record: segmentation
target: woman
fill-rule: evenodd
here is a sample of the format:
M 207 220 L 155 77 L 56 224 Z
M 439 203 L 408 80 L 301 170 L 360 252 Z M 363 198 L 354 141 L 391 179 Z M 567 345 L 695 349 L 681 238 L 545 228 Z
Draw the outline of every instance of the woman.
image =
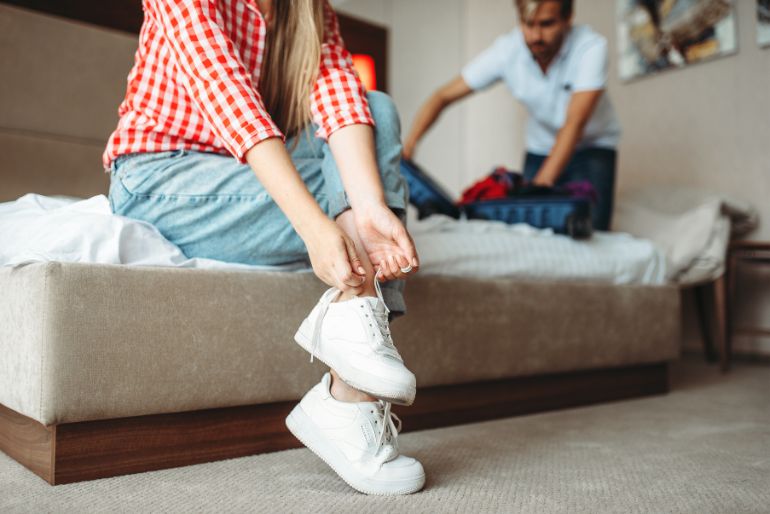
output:
M 404 494 L 422 489 L 425 471 L 417 460 L 399 454 L 390 402 L 411 405 L 415 392 L 415 379 L 394 347 L 388 330 L 389 312 L 404 313 L 401 279 L 419 269 L 415 247 L 404 225 L 407 192 L 398 168 L 401 151 L 398 116 L 392 103 L 383 93 L 365 93 L 340 38 L 336 17 L 325 0 L 143 0 L 145 18 L 117 129 L 110 138 L 103 161 L 111 173 L 110 200 L 115 213 L 151 222 L 189 257 L 205 257 L 240 263 L 276 265 L 309 261 L 317 277 L 330 286 L 294 336 L 300 345 L 332 368 L 287 417 L 287 427 L 356 490 L 374 494 Z

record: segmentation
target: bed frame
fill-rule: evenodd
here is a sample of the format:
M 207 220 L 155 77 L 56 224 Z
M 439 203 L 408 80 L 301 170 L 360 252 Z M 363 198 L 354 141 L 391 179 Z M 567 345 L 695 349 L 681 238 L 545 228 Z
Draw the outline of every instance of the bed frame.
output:
M 284 419 L 297 403 L 292 401 L 267 404 L 59 424 L 46 426 L 0 404 L 0 449 L 52 485 L 63 484 L 208 462 L 294 448 L 303 446 L 286 430 Z M 667 364 L 661 363 L 610 369 L 605 369 L 420 389 L 415 404 L 408 408 L 393 407 L 409 431 L 433 428 L 665 393 L 668 389 Z

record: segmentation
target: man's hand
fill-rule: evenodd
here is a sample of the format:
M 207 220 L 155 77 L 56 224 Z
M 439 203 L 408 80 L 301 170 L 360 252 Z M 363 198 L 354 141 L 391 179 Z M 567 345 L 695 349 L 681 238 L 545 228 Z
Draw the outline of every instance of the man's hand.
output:
M 532 182 L 537 185 L 550 186 L 554 185 L 572 157 L 575 147 L 582 137 L 583 129 L 590 119 L 601 97 L 603 90 L 575 92 L 572 96 L 567 111 L 566 121 L 558 133 L 550 154 L 544 162 Z
M 534 177 L 531 183 L 536 186 L 547 187 L 553 187 L 555 183 L 555 179 L 548 177 L 544 176 L 540 173 Z
M 419 266 L 419 262 L 413 240 L 403 224 L 390 208 L 384 204 L 369 208 L 364 211 L 354 211 L 356 226 L 365 250 L 375 270 L 379 267 L 381 271 L 379 276 L 381 281 L 387 281 L 400 278 L 404 278 L 416 272 Z M 411 267 L 410 271 L 404 273 L 401 269 L 407 269 Z

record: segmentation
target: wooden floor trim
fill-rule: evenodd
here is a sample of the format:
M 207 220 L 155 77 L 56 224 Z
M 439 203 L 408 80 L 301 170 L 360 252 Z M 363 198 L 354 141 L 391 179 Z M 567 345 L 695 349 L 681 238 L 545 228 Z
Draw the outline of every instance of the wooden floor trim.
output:
M 299 443 L 285 428 L 284 419 L 296 402 L 281 402 L 268 404 L 60 424 L 49 428 L 0 404 L 0 449 L 48 482 L 54 485 L 207 462 L 299 447 Z M 663 393 L 668 391 L 668 369 L 665 363 L 520 378 L 420 389 L 414 406 L 394 409 L 403 421 L 406 431 L 426 429 Z

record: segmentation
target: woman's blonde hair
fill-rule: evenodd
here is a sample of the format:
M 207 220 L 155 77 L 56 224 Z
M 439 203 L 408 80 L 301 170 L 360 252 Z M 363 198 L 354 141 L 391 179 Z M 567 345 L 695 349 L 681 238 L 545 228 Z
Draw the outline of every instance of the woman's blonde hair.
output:
M 324 0 L 274 0 L 272 20 L 267 32 L 265 56 L 261 66 L 260 91 L 266 107 L 272 118 L 288 138 L 300 132 L 310 121 L 310 98 L 319 68 L 321 48 L 324 28 Z

